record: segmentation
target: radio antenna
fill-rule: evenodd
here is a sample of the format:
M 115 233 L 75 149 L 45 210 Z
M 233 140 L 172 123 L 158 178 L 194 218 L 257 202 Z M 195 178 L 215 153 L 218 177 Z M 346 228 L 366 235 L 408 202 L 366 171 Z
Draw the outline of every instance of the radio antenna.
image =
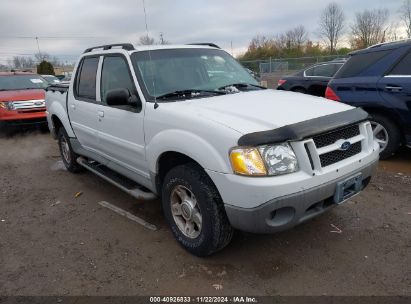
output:
M 150 47 L 148 49 L 149 59 L 151 71 L 153 88 L 154 96 L 154 109 L 157 109 L 159 105 L 158 105 L 156 97 L 156 91 L 154 74 L 152 61 Z M 149 38 L 149 34 L 148 27 L 146 9 L 145 4 L 145 0 L 142 0 L 145 19 L 145 26 L 147 38 L 148 38 Z M 148 42 L 149 39 L 147 39 Z

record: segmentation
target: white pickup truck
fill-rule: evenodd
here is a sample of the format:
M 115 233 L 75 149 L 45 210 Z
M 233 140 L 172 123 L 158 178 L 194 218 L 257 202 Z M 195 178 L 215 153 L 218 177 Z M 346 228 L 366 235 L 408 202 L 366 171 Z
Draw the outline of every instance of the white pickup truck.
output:
M 325 99 L 296 93 L 270 90 L 261 87 L 233 57 L 213 44 L 189 45 L 143 46 L 136 49 L 130 44 L 115 44 L 87 49 L 81 56 L 75 68 L 70 85 L 55 85 L 48 87 L 46 95 L 47 117 L 50 130 L 58 141 L 63 161 L 70 173 L 85 168 L 95 173 L 139 199 L 151 199 L 161 197 L 164 214 L 178 242 L 194 255 L 204 256 L 220 250 L 230 242 L 234 228 L 255 233 L 271 233 L 290 228 L 337 206 L 362 190 L 369 182 L 378 162 L 379 146 L 374 139 L 367 113 L 360 109 Z

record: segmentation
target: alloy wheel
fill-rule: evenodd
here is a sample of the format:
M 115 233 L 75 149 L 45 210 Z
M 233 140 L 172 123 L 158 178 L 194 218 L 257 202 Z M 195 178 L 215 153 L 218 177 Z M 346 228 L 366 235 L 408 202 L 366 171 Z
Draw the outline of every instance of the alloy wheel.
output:
M 202 227 L 202 217 L 200 209 L 195 196 L 191 190 L 186 187 L 181 185 L 177 185 L 173 190 L 170 197 L 171 210 L 173 218 L 177 226 L 182 233 L 187 237 L 193 239 L 197 238 L 200 235 Z
M 373 132 L 374 137 L 375 139 L 378 143 L 380 147 L 380 152 L 384 151 L 388 145 L 389 137 L 387 130 L 384 127 L 384 126 L 376 122 L 372 121 L 371 124 Z

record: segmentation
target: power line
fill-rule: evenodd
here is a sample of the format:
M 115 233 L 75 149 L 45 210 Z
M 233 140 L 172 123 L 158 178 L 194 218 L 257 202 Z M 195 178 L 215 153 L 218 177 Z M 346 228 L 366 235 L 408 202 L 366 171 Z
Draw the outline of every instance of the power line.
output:
M 116 37 L 114 36 L 16 36 L 4 35 L 0 35 L 0 39 L 58 39 L 62 40 L 67 39 L 96 39 L 109 38 Z

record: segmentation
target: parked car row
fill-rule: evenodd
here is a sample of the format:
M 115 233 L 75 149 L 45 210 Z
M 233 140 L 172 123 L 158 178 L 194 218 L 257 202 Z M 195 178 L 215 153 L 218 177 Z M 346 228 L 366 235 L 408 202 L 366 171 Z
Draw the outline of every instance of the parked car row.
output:
M 394 155 L 402 144 L 411 147 L 411 40 L 407 40 L 376 45 L 362 50 L 351 53 L 349 59 L 344 63 L 330 62 L 313 66 L 298 73 L 294 76 L 282 78 L 279 82 L 278 90 L 288 90 L 320 96 L 324 96 L 329 99 L 362 108 L 369 113 L 374 134 L 380 146 L 382 160 Z

